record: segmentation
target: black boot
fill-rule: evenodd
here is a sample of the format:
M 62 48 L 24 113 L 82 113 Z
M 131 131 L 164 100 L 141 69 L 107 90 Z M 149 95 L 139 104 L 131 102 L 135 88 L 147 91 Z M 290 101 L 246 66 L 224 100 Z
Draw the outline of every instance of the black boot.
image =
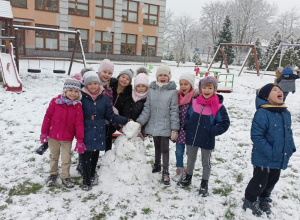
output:
M 161 165 L 155 164 L 153 166 L 152 173 L 156 173 L 161 171 Z
M 271 208 L 270 203 L 272 200 L 268 197 L 263 198 L 259 197 L 260 205 L 260 209 L 267 214 L 268 217 L 270 214 L 271 216 L 272 212 L 270 208 L 270 206 Z
M 208 180 L 202 180 L 201 183 L 199 191 L 199 196 L 200 194 L 203 198 L 204 197 L 208 196 Z
M 83 174 L 83 164 L 82 166 L 83 162 L 83 154 L 79 154 L 78 159 L 78 164 L 76 169 L 82 176 Z
M 186 187 L 187 186 L 191 185 L 192 175 L 186 174 L 185 177 L 178 182 L 177 185 L 178 186 L 182 188 Z
M 168 170 L 164 170 L 162 173 L 162 180 L 164 184 L 165 185 L 169 186 L 170 184 L 170 179 Z

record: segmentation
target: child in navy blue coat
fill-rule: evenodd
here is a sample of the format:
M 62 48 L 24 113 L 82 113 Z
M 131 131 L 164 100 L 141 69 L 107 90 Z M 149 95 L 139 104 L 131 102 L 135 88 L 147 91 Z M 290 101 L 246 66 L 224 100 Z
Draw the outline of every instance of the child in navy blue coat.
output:
M 222 104 L 223 100 L 222 96 L 216 94 L 218 84 L 216 78 L 209 76 L 200 80 L 199 85 L 200 96 L 192 101 L 192 104 L 188 111 L 185 124 L 186 134 L 187 156 L 187 168 L 186 175 L 177 185 L 182 188 L 191 184 L 192 177 L 197 155 L 198 149 L 201 148 L 201 155 L 203 171 L 202 174 L 202 179 L 199 191 L 199 195 L 205 198 L 208 194 L 208 185 L 211 169 L 211 165 L 210 160 L 212 151 L 215 146 L 215 137 L 224 133 L 229 128 L 230 122 L 225 106 Z
M 264 212 L 268 215 L 272 214 L 269 203 L 272 201 L 270 198 L 271 193 L 279 179 L 281 170 L 287 168 L 289 159 L 296 150 L 291 129 L 291 116 L 283 102 L 283 93 L 279 87 L 271 83 L 269 83 L 258 90 L 256 98 L 256 106 L 257 110 L 252 121 L 251 134 L 251 139 L 253 143 L 252 155 L 251 160 L 254 167 L 253 176 L 248 185 L 245 191 L 245 197 L 243 207 L 244 211 L 249 207 L 254 215 L 259 216 Z
M 96 172 L 96 168 L 98 160 L 100 150 L 103 151 L 106 149 L 105 143 L 106 131 L 106 126 L 105 120 L 107 120 L 117 124 L 124 125 L 130 120 L 126 118 L 115 114 L 114 114 L 111 103 L 111 101 L 105 93 L 105 89 L 100 84 L 100 79 L 95 71 L 89 71 L 84 74 L 84 83 L 85 87 L 82 92 L 82 105 L 84 121 L 84 142 L 86 149 L 83 154 L 83 190 L 89 191 L 92 187 L 91 184 L 97 184 L 98 181 Z

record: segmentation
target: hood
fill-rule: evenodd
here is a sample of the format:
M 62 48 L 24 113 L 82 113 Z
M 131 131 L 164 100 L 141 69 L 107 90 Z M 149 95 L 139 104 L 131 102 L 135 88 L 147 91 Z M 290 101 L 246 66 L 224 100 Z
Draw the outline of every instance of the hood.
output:
M 224 100 L 223 96 L 219 94 L 217 94 L 219 101 L 220 104 L 222 104 Z
M 162 90 L 172 90 L 176 89 L 176 83 L 173 81 L 168 82 L 165 86 L 164 84 L 162 87 Z M 158 89 L 158 84 L 157 86 L 156 81 L 153 81 L 151 82 L 149 87 L 153 89 Z
M 269 104 L 267 105 L 272 105 L 272 104 L 265 100 L 260 98 L 257 96 L 256 97 L 256 101 L 255 99 L 256 103 L 255 102 L 256 106 L 256 109 L 259 109 L 262 105 Z M 280 105 L 278 106 L 284 105 L 284 103 L 283 103 Z

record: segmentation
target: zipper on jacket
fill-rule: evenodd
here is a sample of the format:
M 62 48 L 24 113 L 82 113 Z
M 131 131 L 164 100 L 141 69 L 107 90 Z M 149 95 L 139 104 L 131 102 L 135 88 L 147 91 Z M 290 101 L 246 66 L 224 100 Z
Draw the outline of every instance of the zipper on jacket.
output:
M 157 101 L 157 107 L 156 116 L 156 120 L 154 130 L 155 132 L 156 129 L 158 117 L 158 106 L 161 92 L 160 87 L 159 90 L 159 95 Z
M 198 129 L 199 125 L 203 110 L 205 106 L 206 105 L 203 105 L 201 110 L 197 125 L 197 128 L 196 129 L 194 138 L 192 146 L 194 146 L 195 141 Z

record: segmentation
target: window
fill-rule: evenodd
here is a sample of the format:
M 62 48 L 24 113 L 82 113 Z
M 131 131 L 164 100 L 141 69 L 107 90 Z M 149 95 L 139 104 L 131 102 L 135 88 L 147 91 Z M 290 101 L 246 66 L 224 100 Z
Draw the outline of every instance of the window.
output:
M 134 55 L 136 55 L 136 42 L 137 36 L 135 35 L 126 34 L 122 34 L 121 37 L 121 54 Z
M 57 32 L 46 31 L 40 30 L 36 30 L 35 33 L 35 45 L 36 49 L 49 50 L 58 50 L 59 37 L 59 33 Z M 36 27 L 43 27 L 55 29 L 58 29 L 58 27 L 54 26 L 36 25 Z
M 80 34 L 83 48 L 84 52 L 88 52 L 88 30 L 82 29 L 78 29 L 70 28 L 68 29 L 72 31 L 79 30 L 80 30 Z M 69 51 L 73 51 L 75 44 L 75 34 L 69 34 L 68 37 L 68 49 Z M 76 46 L 76 52 L 81 52 L 81 47 L 80 49 L 79 41 L 78 44 Z
M 18 46 L 18 50 L 19 54 L 23 54 L 24 56 L 25 52 L 25 30 L 23 29 L 18 29 L 16 33 L 16 38 Z M 25 23 L 23 22 L 13 22 L 13 24 L 19 25 L 23 25 L 24 27 Z
M 111 19 L 111 21 L 114 17 L 114 0 L 96 0 L 96 17 L 98 18 Z
M 156 41 L 157 43 L 156 37 L 144 36 L 143 35 L 142 48 L 142 55 L 149 56 L 156 56 Z
M 47 11 L 58 12 L 58 0 L 35 0 L 35 9 L 38 10 L 43 10 Z
M 96 31 L 95 34 L 95 52 L 98 53 L 103 53 L 112 54 L 113 48 L 113 33 L 100 31 Z
M 159 7 L 156 5 L 154 5 L 144 4 L 144 9 L 143 13 L 144 15 L 143 20 L 143 24 L 152 25 L 157 25 L 158 23 L 158 17 Z
M 15 7 L 27 8 L 27 0 L 10 0 L 12 6 Z
M 130 22 L 134 22 L 137 23 L 138 11 L 138 2 L 131 1 L 127 0 L 123 0 L 122 18 L 122 21 Z
M 73 15 L 88 16 L 89 16 L 89 12 L 88 8 L 89 4 L 89 0 L 69 0 L 69 14 Z

